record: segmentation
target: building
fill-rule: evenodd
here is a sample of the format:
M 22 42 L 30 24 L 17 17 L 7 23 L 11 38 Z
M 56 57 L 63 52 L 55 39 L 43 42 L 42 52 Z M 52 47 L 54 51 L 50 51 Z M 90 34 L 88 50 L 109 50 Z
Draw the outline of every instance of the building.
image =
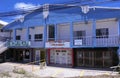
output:
M 29 62 L 41 60 L 46 59 L 48 65 L 55 65 L 59 66 L 76 67 L 82 66 L 91 67 L 108 67 L 119 64 L 120 38 L 120 9 L 119 7 L 120 1 L 116 1 L 101 3 L 98 0 L 99 4 L 97 2 L 93 4 L 88 3 L 88 5 L 84 7 L 84 3 L 80 5 L 78 4 L 73 5 L 55 4 L 51 5 L 46 4 L 23 17 L 23 18 L 16 20 L 13 22 L 4 27 L 3 26 L 3 30 L 10 30 L 11 36 L 10 34 L 11 39 L 7 44 L 8 48 L 9 46 L 9 51 L 5 53 L 7 54 L 10 61 L 19 62 Z
M 8 30 L 5 31 L 1 29 L 3 28 L 3 27 L 8 24 L 7 22 L 0 20 L 0 62 L 4 62 L 5 60 L 5 52 L 3 51 L 5 51 L 9 48 L 5 46 L 7 39 L 10 39 L 10 34 Z

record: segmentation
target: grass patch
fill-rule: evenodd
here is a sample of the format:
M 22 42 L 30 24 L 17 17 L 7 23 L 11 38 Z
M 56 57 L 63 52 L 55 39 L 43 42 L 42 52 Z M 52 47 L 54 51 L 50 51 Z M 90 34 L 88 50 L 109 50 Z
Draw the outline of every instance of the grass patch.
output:
M 14 66 L 13 73 L 22 74 L 26 74 L 26 72 L 23 68 L 19 68 L 15 67 Z
M 7 71 L 8 72 L 4 72 L 0 73 L 0 77 L 11 77 L 10 73 Z

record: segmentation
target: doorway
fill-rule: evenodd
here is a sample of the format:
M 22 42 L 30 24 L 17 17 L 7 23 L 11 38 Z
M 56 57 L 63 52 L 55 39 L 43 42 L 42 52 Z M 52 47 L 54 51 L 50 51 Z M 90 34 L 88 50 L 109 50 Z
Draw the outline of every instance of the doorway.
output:
M 43 50 L 35 50 L 35 61 L 37 61 L 36 64 L 40 64 L 39 63 L 44 61 L 45 59 L 45 51 Z
M 105 49 L 101 50 L 103 49 L 99 50 L 101 49 L 97 50 L 98 49 L 94 50 L 93 49 L 91 50 L 76 50 L 76 57 L 75 55 L 76 59 L 75 57 L 76 63 L 76 65 L 79 66 L 94 67 L 109 67 L 113 65 L 113 58 L 116 58 L 112 56 L 116 53 L 118 52 L 114 51 L 114 52 L 111 50 Z

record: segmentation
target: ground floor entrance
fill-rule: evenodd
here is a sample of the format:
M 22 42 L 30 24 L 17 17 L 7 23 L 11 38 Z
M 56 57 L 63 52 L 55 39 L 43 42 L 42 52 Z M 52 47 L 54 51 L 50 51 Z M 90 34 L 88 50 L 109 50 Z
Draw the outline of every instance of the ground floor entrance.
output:
M 49 60 L 49 64 L 55 64 L 61 66 L 59 65 L 64 66 L 72 66 L 73 64 L 73 54 L 72 49 L 49 49 L 48 52 L 49 57 L 48 60 Z
M 45 61 L 46 59 L 46 50 L 44 49 L 34 49 L 34 62 L 35 60 L 37 65 L 38 64 Z
M 31 62 L 31 53 L 32 55 L 31 49 L 15 49 L 11 50 L 13 51 L 13 60 L 16 62 L 22 62 L 26 63 Z
M 46 53 L 45 49 L 35 48 L 16 48 L 12 49 L 12 48 L 4 52 L 4 58 L 3 58 L 5 62 L 19 62 L 24 63 L 35 62 L 36 61 L 35 65 L 36 64 L 39 64 L 40 62 L 45 61 L 46 57 L 46 55 L 45 51 Z M 2 55 L 1 56 L 2 58 Z
M 118 63 L 117 49 L 115 48 L 100 48 L 98 49 L 74 49 L 75 55 L 75 65 L 78 66 L 95 67 L 109 67 L 115 65 L 119 64 Z

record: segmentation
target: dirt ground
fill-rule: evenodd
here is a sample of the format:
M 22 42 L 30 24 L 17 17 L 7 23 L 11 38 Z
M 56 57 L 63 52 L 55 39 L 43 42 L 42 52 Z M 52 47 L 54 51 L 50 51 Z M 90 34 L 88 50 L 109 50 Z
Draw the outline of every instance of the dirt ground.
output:
M 64 73 L 66 72 L 67 75 L 70 75 L 74 73 L 69 74 L 72 70 L 73 71 L 76 72 L 74 71 L 79 70 L 81 69 L 78 69 L 74 70 L 76 69 L 71 69 L 63 68 L 64 72 L 59 74 L 58 73 L 54 74 L 56 76 L 54 77 L 51 75 L 48 75 L 47 77 L 47 73 L 50 74 L 52 72 L 53 75 L 54 71 L 54 70 L 58 70 L 58 68 L 52 67 L 47 67 L 47 69 L 43 70 L 42 69 L 40 73 L 40 70 L 35 72 L 36 73 L 33 73 L 29 70 L 31 70 L 31 66 L 30 65 L 26 65 L 19 68 L 18 65 L 22 66 L 21 65 L 22 64 L 7 63 L 2 63 L 4 64 L 0 64 L 0 78 L 116 78 L 120 78 L 120 74 L 116 74 L 110 75 L 106 74 L 102 75 L 86 76 L 82 75 L 84 76 L 77 76 L 73 77 L 75 76 L 69 77 L 62 77 L 62 75 L 66 75 Z M 46 77 L 40 76 L 43 74 L 46 74 Z M 86 73 L 90 74 L 90 72 L 86 71 Z M 99 71 L 94 71 L 95 74 L 96 73 Z M 35 66 L 33 67 L 37 67 L 39 66 Z M 93 71 L 89 70 L 89 71 L 93 72 Z M 61 69 L 60 67 L 59 69 Z M 69 70 L 70 72 L 68 72 Z M 42 74 L 40 74 L 41 72 Z M 78 74 L 80 74 L 79 72 Z M 27 69 L 24 69 L 25 68 Z M 44 72 L 45 70 L 45 73 Z M 39 74 L 36 74 L 37 73 Z

